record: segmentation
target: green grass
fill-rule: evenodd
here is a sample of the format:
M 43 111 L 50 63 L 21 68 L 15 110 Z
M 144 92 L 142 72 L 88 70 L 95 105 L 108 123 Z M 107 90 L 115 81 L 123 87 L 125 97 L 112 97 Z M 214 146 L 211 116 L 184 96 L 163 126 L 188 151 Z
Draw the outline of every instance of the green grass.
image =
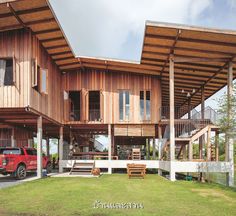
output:
M 94 215 L 98 216 L 109 215 L 173 215 L 178 216 L 193 215 L 212 215 L 216 216 L 229 215 L 236 215 L 236 190 L 213 184 L 203 184 L 195 182 L 189 182 L 183 181 L 171 182 L 163 178 L 156 175 L 147 175 L 145 179 L 128 179 L 126 175 L 122 174 L 115 174 L 113 175 L 104 175 L 99 178 L 50 178 L 29 182 L 13 187 L 0 190 L 0 215 L 18 216 L 31 216 L 38 215 L 42 216 L 46 215 L 51 216 L 79 216 Z M 92 206 L 96 200 L 103 202 L 125 203 L 130 202 L 143 203 L 144 209 L 96 209 Z

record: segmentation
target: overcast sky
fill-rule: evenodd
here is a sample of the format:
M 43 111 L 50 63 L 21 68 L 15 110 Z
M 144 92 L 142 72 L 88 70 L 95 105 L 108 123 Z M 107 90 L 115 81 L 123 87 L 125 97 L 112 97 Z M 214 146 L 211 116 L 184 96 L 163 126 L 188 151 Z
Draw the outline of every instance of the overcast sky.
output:
M 145 25 L 146 20 L 170 22 L 174 23 L 187 24 L 209 27 L 232 29 L 236 30 L 236 0 L 50 0 L 54 10 L 76 55 L 85 56 L 104 57 L 139 61 L 140 59 Z

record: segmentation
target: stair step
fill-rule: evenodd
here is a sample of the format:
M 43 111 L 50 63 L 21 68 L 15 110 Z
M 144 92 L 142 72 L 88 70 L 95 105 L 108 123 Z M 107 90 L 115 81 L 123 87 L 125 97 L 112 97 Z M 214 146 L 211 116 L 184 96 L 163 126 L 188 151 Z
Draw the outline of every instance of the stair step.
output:
M 92 166 L 82 166 L 76 165 L 78 166 L 74 166 L 74 168 L 88 168 L 92 169 L 94 167 Z
M 84 173 L 78 172 L 72 172 L 69 174 L 74 175 L 92 175 L 91 172 L 82 172 Z

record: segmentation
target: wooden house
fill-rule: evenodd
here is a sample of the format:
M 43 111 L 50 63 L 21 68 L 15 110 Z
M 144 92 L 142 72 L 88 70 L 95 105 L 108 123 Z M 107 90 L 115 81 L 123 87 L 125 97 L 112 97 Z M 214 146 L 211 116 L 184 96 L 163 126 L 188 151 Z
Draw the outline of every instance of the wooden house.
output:
M 95 161 L 96 167 L 107 169 L 110 174 L 114 168 L 125 168 L 132 158 L 129 154 L 121 155 L 120 150 L 128 151 L 133 148 L 139 148 L 142 154 L 136 163 L 146 164 L 147 168 L 169 171 L 171 180 L 175 180 L 175 174 L 190 172 L 196 173 L 211 172 L 222 172 L 227 174 L 229 186 L 233 184 L 233 154 L 231 141 L 226 144 L 226 161 L 218 161 L 218 147 L 219 128 L 214 124 L 217 116 L 214 110 L 205 107 L 204 101 L 228 84 L 228 95 L 232 94 L 232 83 L 236 74 L 233 68 L 235 63 L 236 49 L 236 31 L 211 29 L 197 27 L 147 21 L 146 24 L 141 58 L 140 62 L 135 62 L 98 58 L 84 57 L 75 55 L 48 0 L 0 0 L 0 146 L 17 146 L 32 145 L 32 139 L 37 136 L 38 162 L 38 175 L 41 176 L 42 139 L 59 138 L 59 159 L 60 173 L 63 169 L 72 167 L 74 160 Z M 95 148 L 95 135 L 108 135 L 108 142 L 107 151 L 100 151 Z M 193 147 L 196 140 L 199 147 L 199 152 L 193 152 Z M 215 132 L 216 141 L 212 144 L 210 137 Z M 197 112 L 194 108 L 201 104 L 201 110 Z

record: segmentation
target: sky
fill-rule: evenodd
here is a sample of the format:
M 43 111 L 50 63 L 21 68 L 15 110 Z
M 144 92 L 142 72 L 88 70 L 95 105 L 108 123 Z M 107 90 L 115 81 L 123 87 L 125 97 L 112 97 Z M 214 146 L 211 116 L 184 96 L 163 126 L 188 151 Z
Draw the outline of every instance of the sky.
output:
M 167 22 L 217 28 L 231 29 L 236 31 L 236 0 L 85 0 L 49 0 L 69 41 L 76 55 L 82 56 L 103 57 L 129 60 L 140 61 L 145 24 L 146 20 Z M 225 88 L 205 103 L 216 109 L 217 105 L 216 99 L 221 96 Z

